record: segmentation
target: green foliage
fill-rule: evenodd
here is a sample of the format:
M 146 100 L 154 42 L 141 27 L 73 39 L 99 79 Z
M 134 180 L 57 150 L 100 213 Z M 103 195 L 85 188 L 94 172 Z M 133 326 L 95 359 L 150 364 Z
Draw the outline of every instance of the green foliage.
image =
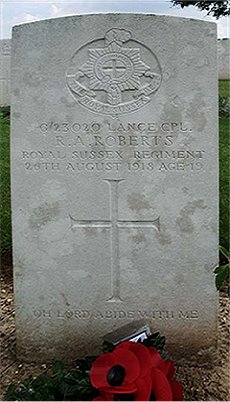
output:
M 77 366 L 80 371 L 82 371 L 89 372 L 91 368 L 93 362 L 96 358 L 98 356 L 88 356 L 83 359 L 78 359 L 77 362 Z
M 219 116 L 222 117 L 229 117 L 230 115 L 230 99 L 228 98 L 223 97 L 219 97 Z
M 230 81 L 228 80 L 219 80 L 219 116 L 222 117 L 229 117 L 230 115 Z
M 11 220 L 10 197 L 10 123 L 9 119 L 10 111 L 10 107 L 0 108 L 0 198 L 0 242 L 2 251 L 7 251 L 11 249 Z
M 219 243 L 227 249 L 228 249 L 229 245 L 229 118 L 223 117 L 219 119 L 219 144 L 220 182 L 220 238 Z
M 163 335 L 162 337 L 159 332 L 157 332 L 151 335 L 146 339 L 142 342 L 146 347 L 155 347 L 161 355 L 164 360 L 165 360 L 169 359 L 169 355 L 164 351 L 166 339 Z
M 97 391 L 93 389 L 90 383 L 89 372 L 94 357 L 92 360 L 85 359 L 87 370 L 82 367 L 77 366 L 76 369 L 69 372 L 65 372 L 62 362 L 58 361 L 54 361 L 52 368 L 52 374 L 43 373 L 37 377 L 30 376 L 24 383 L 19 386 L 12 384 L 10 384 L 7 391 L 4 396 L 4 400 L 11 401 L 15 400 L 28 401 L 58 401 L 71 400 L 75 401 L 80 400 L 90 400 L 97 395 Z
M 90 370 L 93 362 L 96 358 L 96 356 L 90 356 L 77 361 L 77 365 L 75 369 L 68 372 L 65 371 L 63 363 L 60 361 L 55 361 L 52 366 L 52 372 L 50 375 L 46 372 L 36 377 L 31 376 L 20 385 L 10 384 L 4 396 L 4 401 L 66 401 L 64 400 L 73 401 L 90 401 L 98 395 L 98 391 L 94 388 L 92 386 L 90 382 Z M 159 332 L 157 332 L 142 342 L 147 347 L 153 346 L 164 356 L 165 337 L 161 336 Z M 115 347 L 114 345 L 108 342 L 104 342 L 103 346 L 104 352 L 112 351 Z
M 115 347 L 114 344 L 111 343 L 107 341 L 104 341 L 102 347 L 102 349 L 104 353 L 108 352 L 112 352 L 113 351 Z
M 215 0 L 217 1 L 211 0 L 200 1 L 192 0 L 172 0 L 173 5 L 178 5 L 182 7 L 183 8 L 192 5 L 197 7 L 201 10 L 203 10 L 207 11 L 207 14 L 216 17 L 217 19 L 223 16 L 225 16 L 230 15 L 230 13 L 229 0 Z
M 143 340 L 142 344 L 146 346 L 147 347 L 155 347 L 162 356 L 164 355 L 164 351 L 165 343 L 166 340 L 164 336 L 161 336 L 159 332 L 156 332 L 144 340 Z
M 230 80 L 219 80 L 219 97 L 224 98 L 229 98 L 230 94 Z
M 3 106 L 5 107 L 0 107 L 0 115 L 4 118 L 10 119 L 10 106 Z
M 220 251 L 224 257 L 227 263 L 216 268 L 214 272 L 216 274 L 216 278 L 215 281 L 217 290 L 220 290 L 224 284 L 225 282 L 225 281 L 229 275 L 230 269 L 230 257 L 228 252 L 224 247 L 220 246 Z

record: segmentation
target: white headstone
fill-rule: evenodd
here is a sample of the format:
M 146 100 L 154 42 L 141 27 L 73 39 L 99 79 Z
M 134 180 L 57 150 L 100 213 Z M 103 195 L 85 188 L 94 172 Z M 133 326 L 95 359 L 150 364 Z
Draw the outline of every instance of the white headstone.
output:
M 6 106 L 10 105 L 10 65 L 11 55 L 10 57 L 11 51 L 11 40 L 9 39 L 3 39 L 5 40 L 0 40 L 0 106 Z
M 219 73 L 218 75 L 220 80 L 225 80 L 230 79 L 230 39 L 226 38 L 227 39 L 222 39 L 218 40 L 218 69 Z
M 182 357 L 216 345 L 217 293 L 215 289 L 213 271 L 217 263 L 218 248 L 217 107 L 216 24 L 203 21 L 151 15 L 111 14 L 77 16 L 37 22 L 14 27 L 13 32 L 12 69 L 12 191 L 14 259 L 17 341 L 19 356 L 28 359 L 75 358 L 82 354 L 96 353 L 101 345 L 103 336 L 129 323 L 135 327 L 145 324 L 167 336 L 169 351 Z

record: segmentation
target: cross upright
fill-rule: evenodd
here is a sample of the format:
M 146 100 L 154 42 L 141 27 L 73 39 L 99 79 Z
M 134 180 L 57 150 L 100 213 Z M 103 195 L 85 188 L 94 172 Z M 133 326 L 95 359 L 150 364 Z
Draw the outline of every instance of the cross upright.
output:
M 154 229 L 160 232 L 160 227 L 159 216 L 156 220 L 142 221 L 135 220 L 131 221 L 125 220 L 120 220 L 118 214 L 118 185 L 125 179 L 120 179 L 116 180 L 106 179 L 105 181 L 107 182 L 110 188 L 110 220 L 77 220 L 70 215 L 71 225 L 71 229 L 80 228 L 106 228 L 110 229 L 110 245 L 111 267 L 111 297 L 106 301 L 115 302 L 121 302 L 122 300 L 120 296 L 120 275 L 119 252 L 119 229 L 124 228 L 132 228 L 134 229 L 139 228 Z

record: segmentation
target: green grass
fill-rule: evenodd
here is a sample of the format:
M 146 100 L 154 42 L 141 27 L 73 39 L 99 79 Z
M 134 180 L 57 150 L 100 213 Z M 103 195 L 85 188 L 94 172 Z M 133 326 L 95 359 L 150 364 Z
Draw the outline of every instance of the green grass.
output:
M 0 242 L 1 252 L 8 251 L 11 249 L 11 218 L 10 195 L 10 129 L 9 112 L 9 108 L 1 108 L 0 111 L 0 169 Z
M 230 95 L 230 80 L 219 80 L 219 96 L 222 97 L 228 98 Z
M 0 190 L 1 197 L 0 202 L 0 236 L 1 252 L 11 250 L 11 219 L 10 196 L 10 158 L 9 154 L 10 142 L 9 125 L 10 127 L 9 116 L 9 108 L 0 108 Z M 220 245 L 224 246 L 227 250 L 229 247 L 229 208 L 228 210 L 229 202 L 229 174 L 228 170 L 229 162 L 228 145 L 229 121 L 229 117 L 220 117 L 219 121 L 220 127 L 220 139 L 219 143 L 220 159 Z M 220 97 L 229 97 L 229 81 L 224 80 L 219 82 Z
M 224 247 L 229 250 L 229 139 L 228 141 L 229 135 L 229 107 L 230 85 L 230 80 L 219 80 L 219 111 L 221 116 L 219 119 L 219 149 L 220 161 L 219 159 L 220 167 L 220 241 L 220 245 Z

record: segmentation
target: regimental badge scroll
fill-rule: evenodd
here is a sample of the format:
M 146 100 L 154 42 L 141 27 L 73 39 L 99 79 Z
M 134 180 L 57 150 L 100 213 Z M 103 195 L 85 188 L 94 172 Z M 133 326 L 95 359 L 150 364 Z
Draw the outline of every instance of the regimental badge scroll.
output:
M 162 78 L 161 68 L 156 56 L 148 47 L 133 39 L 131 33 L 123 29 L 114 28 L 108 31 L 103 38 L 95 40 L 79 48 L 74 54 L 71 60 L 71 64 L 66 74 L 67 85 L 71 93 L 80 105 L 96 113 L 115 116 L 120 114 L 131 113 L 143 107 L 150 102 L 154 93 L 159 89 Z

